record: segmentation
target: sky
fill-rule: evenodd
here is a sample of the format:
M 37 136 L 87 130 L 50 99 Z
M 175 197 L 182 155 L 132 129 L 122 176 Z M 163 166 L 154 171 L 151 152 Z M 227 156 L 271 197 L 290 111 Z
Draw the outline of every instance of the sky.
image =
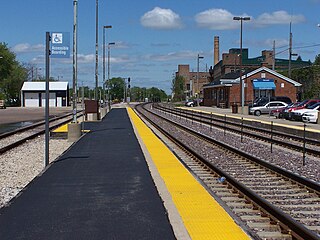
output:
M 293 53 L 300 55 L 302 59 L 314 61 L 316 55 L 320 53 L 320 27 L 316 26 L 320 23 L 320 0 L 271 0 L 267 1 L 257 0 L 226 0 L 222 1 L 208 0 L 98 0 L 99 86 L 101 86 L 103 79 L 102 67 L 103 49 L 103 25 L 112 25 L 112 29 L 106 29 L 106 43 L 115 42 L 110 48 L 110 78 L 115 77 L 131 78 L 131 86 L 146 87 L 156 87 L 164 90 L 169 94 L 171 90 L 171 82 L 179 64 L 190 64 L 190 70 L 196 71 L 198 54 L 204 57 L 200 62 L 200 71 L 204 71 L 213 65 L 213 36 L 219 36 L 220 42 L 220 56 L 231 48 L 240 48 L 240 22 L 232 20 L 234 16 L 249 16 L 252 20 L 243 22 L 243 48 L 249 48 L 249 58 L 260 56 L 262 50 L 271 50 L 275 40 L 277 58 L 288 59 L 289 36 L 290 22 L 292 23 L 293 45 Z M 73 0 L 0 0 L 0 42 L 4 42 L 16 55 L 18 61 L 24 64 L 32 65 L 39 76 L 45 75 L 45 32 L 70 32 L 70 44 L 72 48 L 73 24 Z M 78 86 L 95 87 L 96 0 L 78 0 Z M 52 58 L 50 62 L 50 76 L 61 81 L 68 81 L 72 87 L 72 57 L 62 59 Z

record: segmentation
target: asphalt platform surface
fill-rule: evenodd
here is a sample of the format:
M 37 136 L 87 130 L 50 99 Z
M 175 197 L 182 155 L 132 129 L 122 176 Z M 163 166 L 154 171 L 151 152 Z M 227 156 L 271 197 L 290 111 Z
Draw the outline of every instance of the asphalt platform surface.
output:
M 130 122 L 126 109 L 113 109 L 102 122 L 89 123 L 85 126 L 92 131 L 83 137 L 68 151 L 49 167 L 43 174 L 32 181 L 22 192 L 19 196 L 12 200 L 9 206 L 0 209 L 0 239 L 69 239 L 175 239 L 174 235 L 165 210 L 151 177 L 143 154 Z

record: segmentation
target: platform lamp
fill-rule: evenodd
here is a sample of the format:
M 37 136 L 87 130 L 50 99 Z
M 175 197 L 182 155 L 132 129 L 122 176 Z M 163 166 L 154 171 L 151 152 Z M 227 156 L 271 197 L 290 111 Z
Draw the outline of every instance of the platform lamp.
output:
M 242 77 L 242 37 L 243 21 L 249 21 L 250 19 L 250 17 L 233 17 L 233 20 L 240 21 L 240 92 L 241 108 L 241 112 L 243 115 L 244 107 L 244 85 Z
M 106 64 L 105 57 L 106 59 L 105 52 L 106 43 L 105 38 L 105 29 L 109 29 L 113 27 L 110 25 L 105 25 L 107 26 L 103 26 L 103 99 L 105 104 L 106 98 L 106 93 L 105 95 L 106 88 L 105 90 L 106 81 L 105 72 L 106 74 L 105 68 L 106 70 Z
M 199 98 L 200 94 L 199 83 L 199 59 L 203 59 L 204 57 L 199 55 L 198 53 L 197 58 L 197 85 L 196 94 L 198 94 L 197 99 L 197 106 L 199 106 Z
M 107 86 L 108 96 L 108 101 L 109 111 L 111 110 L 110 95 L 110 88 L 109 84 L 110 78 L 110 47 L 111 45 L 115 45 L 115 42 L 112 42 L 108 43 L 108 75 L 107 84 L 108 88 Z
M 99 5 L 98 0 L 96 0 L 95 23 L 95 84 L 94 99 L 97 100 L 98 100 L 98 9 L 99 11 L 98 7 Z

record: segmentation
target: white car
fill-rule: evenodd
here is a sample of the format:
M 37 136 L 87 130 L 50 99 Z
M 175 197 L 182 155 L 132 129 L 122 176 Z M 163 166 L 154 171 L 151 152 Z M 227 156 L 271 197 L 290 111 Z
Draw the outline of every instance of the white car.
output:
M 320 108 L 320 102 L 316 103 L 306 108 L 295 110 L 294 109 L 291 113 L 291 120 L 303 121 L 302 116 L 305 114 L 303 113 L 309 112 L 315 110 L 319 110 Z
M 317 123 L 319 111 L 317 110 L 312 110 L 305 112 L 302 116 L 303 123 L 304 122 Z
M 283 108 L 287 106 L 289 104 L 279 101 L 271 101 L 273 102 L 266 103 L 266 104 L 262 106 L 258 106 L 250 108 L 250 114 L 255 114 L 253 115 L 259 116 L 264 113 L 266 114 L 269 113 L 271 114 L 272 111 L 277 109 L 279 108 Z

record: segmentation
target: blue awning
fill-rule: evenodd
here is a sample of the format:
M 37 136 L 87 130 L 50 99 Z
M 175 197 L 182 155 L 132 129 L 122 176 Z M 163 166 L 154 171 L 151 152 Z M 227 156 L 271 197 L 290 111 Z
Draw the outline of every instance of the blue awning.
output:
M 253 81 L 253 88 L 259 90 L 274 90 L 276 87 L 274 83 L 274 81 Z

